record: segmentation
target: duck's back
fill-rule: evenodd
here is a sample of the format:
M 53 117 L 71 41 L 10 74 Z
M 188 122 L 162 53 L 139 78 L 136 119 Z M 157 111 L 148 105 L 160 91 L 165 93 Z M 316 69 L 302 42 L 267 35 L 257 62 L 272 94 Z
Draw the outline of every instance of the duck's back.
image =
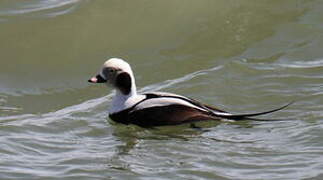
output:
M 109 115 L 111 119 L 117 122 L 125 124 L 134 124 L 145 127 L 153 126 L 172 125 L 199 121 L 215 119 L 220 119 L 213 116 L 210 112 L 195 104 L 196 102 L 183 96 L 181 96 L 174 94 L 157 92 L 159 93 L 153 93 L 145 94 L 146 98 L 140 101 L 135 104 L 130 108 Z

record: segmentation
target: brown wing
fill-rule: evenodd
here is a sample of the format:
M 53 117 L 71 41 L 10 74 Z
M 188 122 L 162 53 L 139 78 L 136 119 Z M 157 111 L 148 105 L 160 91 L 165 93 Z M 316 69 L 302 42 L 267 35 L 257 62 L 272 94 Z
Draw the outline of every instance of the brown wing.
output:
M 134 111 L 129 114 L 128 121 L 133 124 L 136 124 L 143 127 L 161 126 L 166 125 L 175 125 L 179 124 L 199 121 L 210 120 L 217 120 L 221 119 L 213 116 L 212 116 L 207 112 L 202 111 L 197 109 L 181 105 L 167 105 L 169 106 L 164 106 L 147 108 L 143 110 L 140 110 Z

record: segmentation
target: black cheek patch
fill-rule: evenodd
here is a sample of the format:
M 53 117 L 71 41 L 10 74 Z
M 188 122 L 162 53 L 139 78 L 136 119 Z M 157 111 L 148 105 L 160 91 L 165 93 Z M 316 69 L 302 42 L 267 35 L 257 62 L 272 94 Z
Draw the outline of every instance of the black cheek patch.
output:
M 123 72 L 119 74 L 118 74 L 116 78 L 116 87 L 120 89 L 120 90 L 124 95 L 128 95 L 131 91 L 131 84 L 132 84 L 130 75 L 128 74 L 129 73 Z

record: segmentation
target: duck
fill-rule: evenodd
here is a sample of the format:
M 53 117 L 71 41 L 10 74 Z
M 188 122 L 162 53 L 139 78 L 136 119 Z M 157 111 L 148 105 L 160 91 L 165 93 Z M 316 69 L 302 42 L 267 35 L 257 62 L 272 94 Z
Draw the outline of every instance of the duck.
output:
M 206 104 L 198 101 L 192 98 L 172 93 L 164 92 L 151 92 L 140 94 L 137 91 L 134 74 L 130 65 L 125 60 L 118 58 L 110 58 L 105 62 L 97 75 L 89 79 L 88 82 L 93 83 L 103 83 L 110 87 L 114 88 L 116 91 L 109 110 L 109 116 L 113 121 L 127 125 L 132 124 L 142 127 L 150 127 L 172 125 L 177 125 L 187 123 L 192 123 L 203 121 L 212 121 L 231 120 L 235 121 L 244 120 L 262 120 L 253 118 L 251 117 L 272 113 L 285 108 L 291 104 L 291 103 L 275 109 L 268 111 L 253 113 L 234 114 Z

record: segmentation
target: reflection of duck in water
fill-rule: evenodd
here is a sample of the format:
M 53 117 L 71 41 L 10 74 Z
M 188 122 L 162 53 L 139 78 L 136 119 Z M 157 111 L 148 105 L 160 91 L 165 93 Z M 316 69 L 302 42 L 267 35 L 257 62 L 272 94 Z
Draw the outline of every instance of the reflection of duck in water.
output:
M 186 97 L 170 93 L 160 92 L 155 92 L 143 94 L 137 94 L 134 75 L 130 66 L 128 63 L 121 59 L 113 58 L 105 62 L 100 73 L 96 76 L 90 79 L 89 82 L 94 83 L 106 83 L 116 88 L 116 94 L 113 100 L 111 109 L 109 111 L 109 117 L 113 120 L 125 124 L 135 124 L 143 127 L 147 127 L 167 125 L 175 125 L 185 123 L 191 123 L 200 121 L 228 119 L 233 120 L 242 120 L 247 119 L 256 120 L 249 117 L 251 117 L 271 113 L 282 109 L 288 106 L 289 104 L 279 108 L 269 111 L 257 113 L 243 114 L 233 114 L 207 105 Z

